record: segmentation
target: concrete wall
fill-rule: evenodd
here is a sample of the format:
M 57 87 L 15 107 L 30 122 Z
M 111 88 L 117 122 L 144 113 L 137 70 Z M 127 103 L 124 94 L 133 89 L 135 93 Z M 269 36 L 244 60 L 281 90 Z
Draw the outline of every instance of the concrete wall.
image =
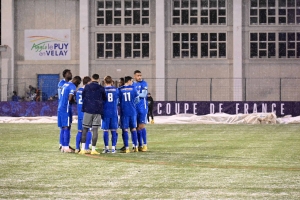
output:
M 101 77 L 110 75 L 116 80 L 127 75 L 133 75 L 133 71 L 137 69 L 141 70 L 144 77 L 149 83 L 149 90 L 155 98 L 156 88 L 160 87 L 155 80 L 157 76 L 156 55 L 156 44 L 165 43 L 165 96 L 165 100 L 221 100 L 225 101 L 234 100 L 234 96 L 237 90 L 243 90 L 243 100 L 279 100 L 280 92 L 283 100 L 300 100 L 300 92 L 297 88 L 299 81 L 295 79 L 283 79 L 287 78 L 300 78 L 299 59 L 249 59 L 249 32 L 254 31 L 300 31 L 300 26 L 296 25 L 272 26 L 249 26 L 249 11 L 250 1 L 243 0 L 242 20 L 243 62 L 241 66 L 244 78 L 242 87 L 236 88 L 232 78 L 235 78 L 233 47 L 234 40 L 233 35 L 233 0 L 227 0 L 227 26 L 171 26 L 171 0 L 164 0 L 165 6 L 165 41 L 156 41 L 156 0 L 150 0 L 150 26 L 107 26 L 97 27 L 95 22 L 96 18 L 96 0 L 89 0 L 89 64 L 88 68 L 89 74 L 99 73 Z M 80 20 L 79 5 L 79 0 L 14 0 L 15 41 L 14 50 L 15 55 L 14 74 L 14 89 L 18 90 L 21 96 L 30 85 L 37 85 L 37 74 L 60 74 L 66 68 L 71 69 L 74 75 L 79 75 L 79 24 Z M 24 61 L 24 33 L 25 29 L 70 29 L 72 46 L 71 55 L 71 61 Z M 220 59 L 172 59 L 172 32 L 227 32 L 227 57 Z M 150 59 L 96 59 L 96 33 L 134 33 L 137 32 L 150 32 Z M 176 93 L 176 87 L 181 90 Z
M 95 21 L 96 17 L 96 0 L 92 0 L 90 3 L 90 67 L 90 74 L 97 73 L 103 77 L 109 75 L 113 77 L 113 79 L 117 80 L 121 77 L 128 76 L 133 76 L 133 71 L 139 69 L 142 73 L 144 78 L 147 79 L 149 86 L 149 91 L 154 93 L 155 89 L 154 83 L 151 79 L 155 78 L 155 1 L 152 0 L 150 4 L 150 26 L 97 26 Z M 96 33 L 135 33 L 146 32 L 150 32 L 150 55 L 149 59 L 96 59 Z
M 293 101 L 300 101 L 300 95 L 297 95 L 300 91 L 296 85 L 299 84 L 299 80 L 294 80 L 294 78 L 300 79 L 300 71 L 299 58 L 291 59 L 276 58 L 272 59 L 250 59 L 250 41 L 249 36 L 250 32 L 275 32 L 280 31 L 287 32 L 291 31 L 300 32 L 300 25 L 289 25 L 277 26 L 279 25 L 269 26 L 270 25 L 265 26 L 261 25 L 257 26 L 250 26 L 249 10 L 250 2 L 247 0 L 243 0 L 243 42 L 244 46 L 243 51 L 243 58 L 244 78 L 253 80 L 247 80 L 246 96 L 249 101 L 255 100 L 259 101 L 272 101 L 276 100 Z M 282 78 L 282 83 L 280 87 L 280 78 Z M 282 99 L 280 99 L 280 94 L 281 92 Z
M 21 96 L 25 94 L 24 88 L 27 89 L 30 84 L 36 86 L 37 82 L 37 74 L 57 74 L 61 74 L 64 69 L 71 69 L 74 75 L 78 75 L 79 45 L 79 0 L 25 0 L 15 0 L 15 62 L 16 60 L 15 69 L 15 88 Z M 24 31 L 27 29 L 71 29 L 71 60 L 67 61 L 24 61 Z
M 201 100 L 205 101 L 221 99 L 224 100 L 232 100 L 232 91 L 230 87 L 232 84 L 229 78 L 232 78 L 232 15 L 227 14 L 227 26 L 214 26 L 210 25 L 206 26 L 171 26 L 171 1 L 166 1 L 167 6 L 166 7 L 166 43 L 168 48 L 166 50 L 166 78 L 171 79 L 167 81 L 167 100 L 187 100 L 196 101 Z M 201 58 L 203 59 L 172 59 L 172 32 L 188 32 L 192 33 L 207 32 L 227 32 L 227 58 L 221 59 Z M 184 78 L 188 80 L 181 80 L 176 85 L 181 89 L 176 98 L 175 90 L 173 88 L 177 78 Z M 232 1 L 229 0 L 227 4 L 227 13 L 232 13 Z M 211 78 L 213 78 L 212 84 L 213 90 L 210 90 Z M 196 81 L 197 77 L 202 79 Z

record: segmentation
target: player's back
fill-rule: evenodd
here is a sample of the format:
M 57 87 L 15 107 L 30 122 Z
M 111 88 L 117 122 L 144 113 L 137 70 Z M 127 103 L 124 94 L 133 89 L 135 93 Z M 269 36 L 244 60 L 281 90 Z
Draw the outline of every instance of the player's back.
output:
M 134 86 L 121 86 L 123 87 L 119 88 L 120 94 L 119 93 L 120 104 L 122 116 L 132 116 L 136 115 L 136 111 L 135 98 L 138 97 L 138 94 Z
M 64 79 L 62 79 L 58 84 L 58 99 L 60 99 L 61 95 L 62 88 L 65 83 L 66 83 L 68 82 Z
M 63 86 L 60 95 L 61 93 L 61 98 L 59 100 L 58 111 L 67 112 L 69 112 L 69 94 L 74 94 L 75 90 L 76 90 L 76 86 L 71 82 L 67 82 L 69 83 L 65 83 Z
M 77 109 L 78 117 L 79 119 L 83 119 L 82 104 L 83 104 L 82 99 L 82 92 L 84 88 L 82 87 L 78 89 L 76 93 L 76 97 Z
M 108 86 L 106 87 L 105 88 L 106 96 L 107 98 L 105 102 L 104 103 L 104 114 L 103 114 L 105 118 L 110 118 L 117 117 L 118 115 L 117 108 L 119 96 L 119 91 L 116 87 L 112 86 Z

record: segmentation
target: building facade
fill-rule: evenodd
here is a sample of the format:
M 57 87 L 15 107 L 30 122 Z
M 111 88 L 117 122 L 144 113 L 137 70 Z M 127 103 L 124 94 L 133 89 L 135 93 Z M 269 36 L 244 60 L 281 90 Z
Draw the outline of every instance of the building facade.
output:
M 181 101 L 185 100 L 198 101 L 239 101 L 243 100 L 262 101 L 296 101 L 300 100 L 298 85 L 300 84 L 300 0 L 1 0 L 1 34 L 2 46 L 0 67 L 1 79 L 1 101 L 7 100 L 13 90 L 17 90 L 23 96 L 28 85 L 37 86 L 39 81 L 38 76 L 45 74 L 58 74 L 62 78 L 61 72 L 65 69 L 71 69 L 74 75 L 86 76 L 97 72 L 101 76 L 110 75 L 116 80 L 127 75 L 132 75 L 134 70 L 140 69 L 149 84 L 149 90 L 156 100 Z M 68 30 L 70 34 L 70 57 L 65 60 L 49 60 L 27 59 L 26 54 L 26 34 L 27 30 L 53 30 Z

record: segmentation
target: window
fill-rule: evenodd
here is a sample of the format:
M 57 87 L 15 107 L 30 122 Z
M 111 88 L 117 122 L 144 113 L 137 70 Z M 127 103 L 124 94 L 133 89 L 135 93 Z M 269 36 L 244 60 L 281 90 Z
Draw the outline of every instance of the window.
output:
M 101 1 L 98 1 L 97 4 L 97 25 L 121 25 L 121 0 L 105 0 Z
M 226 25 L 226 0 L 172 0 L 172 24 L 175 25 Z
M 173 33 L 172 45 L 173 47 L 173 58 L 226 58 L 226 33 Z
M 288 32 L 289 33 L 284 32 L 280 32 L 278 33 L 279 43 L 279 58 L 300 58 L 300 33 Z
M 273 33 L 250 33 L 250 58 L 300 58 L 300 33 L 290 32 L 281 32 L 277 33 L 271 32 Z
M 250 33 L 250 57 L 253 58 L 275 58 L 276 56 L 276 50 L 275 52 L 276 46 L 276 34 L 274 33 Z
M 124 52 L 125 58 L 149 58 L 149 33 L 125 33 L 125 45 Z
M 96 36 L 97 40 L 96 55 L 98 59 L 114 59 L 131 58 L 135 59 L 140 58 L 149 58 L 150 50 L 150 42 L 149 33 L 127 33 L 123 34 L 119 33 L 97 33 Z M 122 54 L 122 49 L 124 50 Z
M 149 0 L 98 0 L 96 3 L 97 23 L 96 21 L 97 26 L 103 26 L 103 25 L 107 26 L 136 25 L 149 25 Z
M 108 33 L 104 34 L 97 34 L 97 58 L 121 58 L 121 47 L 122 35 L 119 33 L 110 34 L 112 33 Z
M 125 15 L 125 25 L 149 25 L 149 0 L 125 0 L 125 7 L 124 11 Z
M 253 25 L 266 25 L 266 24 L 270 25 L 295 24 L 300 24 L 300 0 L 251 0 L 250 3 L 250 24 Z

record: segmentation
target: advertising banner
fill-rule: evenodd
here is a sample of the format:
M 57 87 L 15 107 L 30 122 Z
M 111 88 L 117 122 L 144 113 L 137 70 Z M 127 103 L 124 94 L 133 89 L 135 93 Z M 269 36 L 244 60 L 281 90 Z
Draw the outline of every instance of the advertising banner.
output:
M 184 114 L 188 113 L 189 114 L 202 115 L 218 113 L 235 114 L 241 114 L 264 113 L 269 113 L 273 112 L 279 117 L 287 115 L 298 116 L 300 115 L 300 102 L 249 102 L 231 102 L 227 101 L 223 102 L 209 102 L 211 101 L 206 102 L 200 101 L 202 102 L 182 102 L 176 101 L 178 102 L 172 101 L 167 102 L 163 101 L 161 102 L 156 102 L 156 103 L 153 109 L 155 115 L 167 115 Z
M 54 29 L 50 30 L 25 30 L 24 47 L 24 52 L 25 60 L 70 60 L 71 56 L 70 29 Z
M 275 113 L 278 117 L 282 117 L 287 115 L 296 116 L 300 116 L 300 102 L 202 102 L 187 102 L 163 101 L 159 101 L 154 103 L 153 112 L 154 116 L 167 116 L 179 114 L 188 114 L 203 115 L 219 113 L 234 114 L 270 113 L 272 112 Z M 27 102 L 15 102 L 11 101 L 9 102 L 0 102 L 0 116 L 28 117 L 43 116 L 57 116 L 57 111 L 58 101 L 33 102 L 35 101 Z M 73 104 L 73 114 L 76 115 L 77 113 L 77 106 Z

